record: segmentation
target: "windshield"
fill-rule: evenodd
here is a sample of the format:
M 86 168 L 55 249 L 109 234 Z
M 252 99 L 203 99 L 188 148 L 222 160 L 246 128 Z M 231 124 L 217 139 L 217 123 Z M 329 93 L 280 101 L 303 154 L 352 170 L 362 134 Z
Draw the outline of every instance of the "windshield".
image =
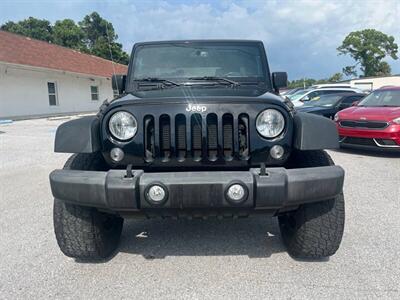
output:
M 314 106 L 320 106 L 331 107 L 335 105 L 336 105 L 337 101 L 344 96 L 338 95 L 323 95 L 319 97 L 318 100 L 315 100 L 307 102 L 307 105 Z
M 266 68 L 263 63 L 263 59 L 264 55 L 259 43 L 233 43 L 192 42 L 188 43 L 180 43 L 145 45 L 139 46 L 135 51 L 131 80 L 139 80 L 147 78 L 168 79 L 176 81 L 185 81 L 190 78 L 207 77 L 217 77 L 230 78 L 236 81 L 266 81 Z
M 293 95 L 298 92 L 304 89 L 300 88 L 295 88 L 297 89 L 290 90 L 284 95 L 286 96 Z
M 310 91 L 311 90 L 301 90 L 291 95 L 287 96 L 289 99 L 293 101 L 296 100 L 300 99 L 300 98 Z
M 360 102 L 358 106 L 374 107 L 391 106 L 400 106 L 400 90 L 377 90 L 372 93 L 364 98 L 364 100 Z

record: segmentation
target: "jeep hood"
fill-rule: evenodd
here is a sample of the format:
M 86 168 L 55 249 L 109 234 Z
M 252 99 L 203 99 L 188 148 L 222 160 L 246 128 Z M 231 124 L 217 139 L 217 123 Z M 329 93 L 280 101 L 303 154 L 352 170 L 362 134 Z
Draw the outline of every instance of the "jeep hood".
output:
M 256 97 L 261 95 L 265 93 L 266 91 L 265 87 L 261 86 L 247 85 L 249 86 L 244 85 L 236 88 L 232 88 L 231 86 L 223 86 L 209 87 L 211 86 L 203 87 L 200 86 L 168 88 L 165 89 L 145 90 L 136 91 L 129 93 L 139 98 L 151 98 L 174 97 L 192 97 L 203 96 L 201 97 L 210 96 L 241 96 Z
M 362 118 L 367 120 L 378 121 L 390 121 L 396 118 L 400 117 L 400 107 L 369 107 L 355 106 L 341 111 L 339 114 L 340 119 L 353 120 L 359 120 Z
M 141 104 L 142 105 L 155 105 L 182 104 L 180 103 L 189 104 L 224 103 L 241 103 L 245 104 L 250 103 L 267 103 L 274 104 L 285 107 L 286 110 L 290 110 L 283 98 L 272 93 L 267 92 L 259 95 L 254 95 L 254 89 L 252 89 L 252 96 L 247 92 L 241 90 L 232 89 L 232 91 L 225 89 L 223 91 L 215 89 L 215 93 L 210 93 L 210 89 L 205 90 L 203 95 L 202 91 L 198 91 L 203 89 L 187 89 L 185 93 L 176 93 L 178 92 L 170 93 L 165 91 L 157 91 L 134 93 L 136 94 L 131 93 L 124 95 L 119 98 L 115 99 L 110 102 L 109 109 L 116 106 Z

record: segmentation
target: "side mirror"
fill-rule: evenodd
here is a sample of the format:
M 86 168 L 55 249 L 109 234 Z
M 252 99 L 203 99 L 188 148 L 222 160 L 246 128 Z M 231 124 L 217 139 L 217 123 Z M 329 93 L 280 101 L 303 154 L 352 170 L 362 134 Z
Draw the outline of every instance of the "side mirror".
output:
M 352 103 L 351 106 L 357 106 L 360 102 L 361 101 L 356 101 Z
M 126 79 L 126 75 L 112 75 L 112 89 L 118 91 L 119 94 L 123 94 L 125 90 Z
M 307 95 L 303 97 L 300 101 L 302 102 L 306 102 L 311 100 L 309 96 Z
M 287 73 L 285 72 L 273 72 L 272 75 L 272 81 L 275 92 L 279 93 L 279 89 L 287 86 L 288 79 L 287 78 Z

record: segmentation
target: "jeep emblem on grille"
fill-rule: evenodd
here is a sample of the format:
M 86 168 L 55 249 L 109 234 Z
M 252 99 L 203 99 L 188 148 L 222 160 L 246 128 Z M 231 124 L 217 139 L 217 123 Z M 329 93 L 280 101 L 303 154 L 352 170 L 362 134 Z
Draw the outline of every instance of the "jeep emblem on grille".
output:
M 196 105 L 188 104 L 188 107 L 186 109 L 187 112 L 202 112 L 202 113 L 206 111 L 207 109 L 207 107 L 203 105 Z

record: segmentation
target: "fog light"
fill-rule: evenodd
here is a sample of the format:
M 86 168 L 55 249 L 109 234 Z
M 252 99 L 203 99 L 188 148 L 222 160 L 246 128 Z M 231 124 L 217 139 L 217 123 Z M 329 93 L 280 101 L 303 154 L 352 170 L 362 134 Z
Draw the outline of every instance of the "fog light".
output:
M 124 151 L 119 148 L 113 148 L 110 152 L 110 156 L 112 160 L 116 162 L 120 162 L 124 157 Z
M 244 201 L 247 197 L 247 189 L 243 186 L 240 184 L 232 184 L 228 189 L 226 193 L 227 198 L 230 200 L 234 202 L 240 202 Z
M 160 203 L 166 200 L 167 194 L 165 188 L 159 185 L 155 184 L 150 187 L 147 192 L 147 198 L 152 201 L 156 203 Z
M 281 159 L 283 157 L 284 153 L 284 148 L 282 146 L 278 145 L 274 145 L 270 150 L 270 155 L 275 159 Z

